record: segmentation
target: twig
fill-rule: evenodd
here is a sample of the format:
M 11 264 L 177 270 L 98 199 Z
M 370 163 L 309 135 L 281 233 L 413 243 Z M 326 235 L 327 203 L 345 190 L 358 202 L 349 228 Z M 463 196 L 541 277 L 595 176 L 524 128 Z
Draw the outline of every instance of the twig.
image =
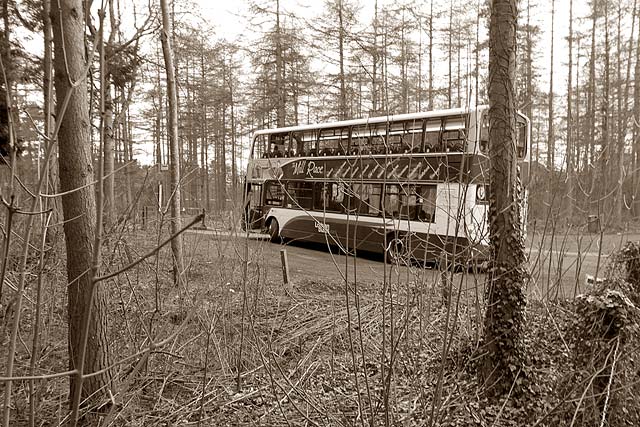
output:
M 39 196 L 45 198 L 55 198 L 65 196 L 81 190 L 88 187 L 98 184 L 104 181 L 108 177 L 117 173 L 123 169 L 135 163 L 135 160 L 124 164 L 110 173 L 106 175 L 101 179 L 98 179 L 84 185 L 65 192 L 50 194 L 40 193 Z
M 604 404 L 602 412 L 602 416 L 600 426 L 601 427 L 605 426 L 607 411 L 608 403 L 609 403 L 611 387 L 613 379 L 615 365 L 617 360 L 618 351 L 620 342 L 620 336 L 618 335 L 615 348 L 611 369 L 607 386 L 606 391 L 606 395 Z
M 155 248 L 145 254 L 141 257 L 135 261 L 120 269 L 112 273 L 103 276 L 99 276 L 95 278 L 96 282 L 107 280 L 116 276 L 124 272 L 137 265 L 146 259 L 160 251 L 160 249 L 169 243 L 175 238 L 184 232 L 195 224 L 202 221 L 204 214 L 199 214 L 190 222 L 176 233 L 165 240 L 161 243 Z
M 569 427 L 573 427 L 577 417 L 580 407 L 585 396 L 591 385 L 597 376 L 605 370 L 610 356 L 613 350 L 613 348 L 607 355 L 602 367 L 595 373 L 590 377 L 589 381 L 582 394 L 575 411 L 570 425 Z

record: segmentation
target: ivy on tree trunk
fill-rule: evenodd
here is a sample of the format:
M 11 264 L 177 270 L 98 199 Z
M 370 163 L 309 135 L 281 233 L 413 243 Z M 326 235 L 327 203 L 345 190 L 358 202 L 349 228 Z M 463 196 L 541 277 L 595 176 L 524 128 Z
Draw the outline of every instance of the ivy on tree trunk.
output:
M 489 395 L 502 395 L 508 393 L 514 381 L 521 375 L 523 355 L 523 333 L 526 301 L 523 289 L 526 276 L 524 242 L 521 226 L 521 189 L 518 174 L 516 154 L 516 115 L 514 89 L 516 62 L 516 19 L 517 15 L 516 0 L 492 0 L 490 27 L 489 81 L 489 127 L 491 164 L 490 169 L 490 197 L 489 214 L 492 263 L 487 290 L 487 304 L 484 335 L 485 353 L 481 371 L 482 378 Z

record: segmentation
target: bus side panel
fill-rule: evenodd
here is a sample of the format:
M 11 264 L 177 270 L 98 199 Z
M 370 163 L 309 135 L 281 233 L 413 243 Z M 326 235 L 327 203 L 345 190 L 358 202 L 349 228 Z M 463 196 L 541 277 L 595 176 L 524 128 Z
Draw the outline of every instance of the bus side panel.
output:
M 346 248 L 353 249 L 355 241 L 355 248 L 372 252 L 381 252 L 383 248 L 384 236 L 379 230 L 381 226 L 372 222 L 363 217 L 336 218 L 329 216 L 312 215 L 308 213 L 300 212 L 300 214 L 286 222 L 281 229 L 281 235 L 286 238 L 336 245 Z
M 285 209 L 273 209 L 279 223 L 281 236 L 290 239 L 333 245 L 354 250 L 354 241 L 356 250 L 378 253 L 383 253 L 385 249 L 385 234 L 387 246 L 394 237 L 402 240 L 406 255 L 414 260 L 431 262 L 441 260 L 445 254 L 449 260 L 455 255 L 457 262 L 466 263 L 472 260 L 486 260 L 487 246 L 471 242 L 459 233 L 458 237 L 438 233 L 434 224 L 417 223 L 404 220 L 386 220 L 386 226 L 381 218 L 359 217 L 353 216 L 348 219 L 335 214 L 321 214 Z M 347 232 L 349 237 L 347 242 Z

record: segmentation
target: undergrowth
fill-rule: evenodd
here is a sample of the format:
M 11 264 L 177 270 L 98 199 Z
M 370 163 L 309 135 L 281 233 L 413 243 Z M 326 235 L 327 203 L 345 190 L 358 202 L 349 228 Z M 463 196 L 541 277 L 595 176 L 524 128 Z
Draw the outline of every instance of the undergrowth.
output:
M 192 256 L 185 288 L 173 288 L 166 254 L 150 259 L 108 283 L 110 344 L 115 364 L 110 411 L 101 412 L 101 420 L 112 425 L 215 425 L 424 426 L 523 426 L 640 425 L 638 366 L 638 244 L 628 244 L 609 267 L 606 280 L 575 300 L 528 301 L 525 340 L 527 360 L 515 393 L 491 403 L 483 399 L 483 384 L 478 383 L 477 368 L 484 349 L 480 347 L 477 306 L 464 290 L 450 294 L 451 308 L 444 305 L 439 281 L 389 280 L 385 289 L 382 283 L 352 283 L 306 280 L 283 286 L 278 267 L 264 264 L 260 246 L 248 252 L 247 268 L 239 260 L 244 254 L 241 240 L 225 240 L 193 235 L 185 241 Z M 66 319 L 63 266 L 55 262 L 45 271 L 51 287 L 47 288 L 43 344 L 37 357 L 40 375 L 67 370 Z M 65 421 L 68 378 L 36 381 L 38 425 L 57 425 Z M 148 234 L 140 231 L 132 242 L 114 239 L 110 247 L 116 259 L 134 259 L 152 246 Z M 13 425 L 25 425 L 28 414 L 28 382 L 15 382 Z M 17 374 L 26 374 L 29 362 L 28 348 L 19 348 Z M 25 315 L 21 333 L 27 343 L 32 329 L 30 316 Z M 166 344 L 145 353 L 150 344 L 170 338 Z

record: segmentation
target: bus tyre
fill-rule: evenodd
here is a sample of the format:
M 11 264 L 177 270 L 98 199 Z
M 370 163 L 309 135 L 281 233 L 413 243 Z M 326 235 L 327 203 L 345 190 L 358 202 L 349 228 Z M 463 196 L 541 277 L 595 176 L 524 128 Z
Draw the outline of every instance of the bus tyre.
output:
M 280 242 L 279 227 L 278 223 L 276 219 L 271 219 L 269 222 L 268 230 L 270 237 L 270 241 L 273 243 L 278 243 Z

